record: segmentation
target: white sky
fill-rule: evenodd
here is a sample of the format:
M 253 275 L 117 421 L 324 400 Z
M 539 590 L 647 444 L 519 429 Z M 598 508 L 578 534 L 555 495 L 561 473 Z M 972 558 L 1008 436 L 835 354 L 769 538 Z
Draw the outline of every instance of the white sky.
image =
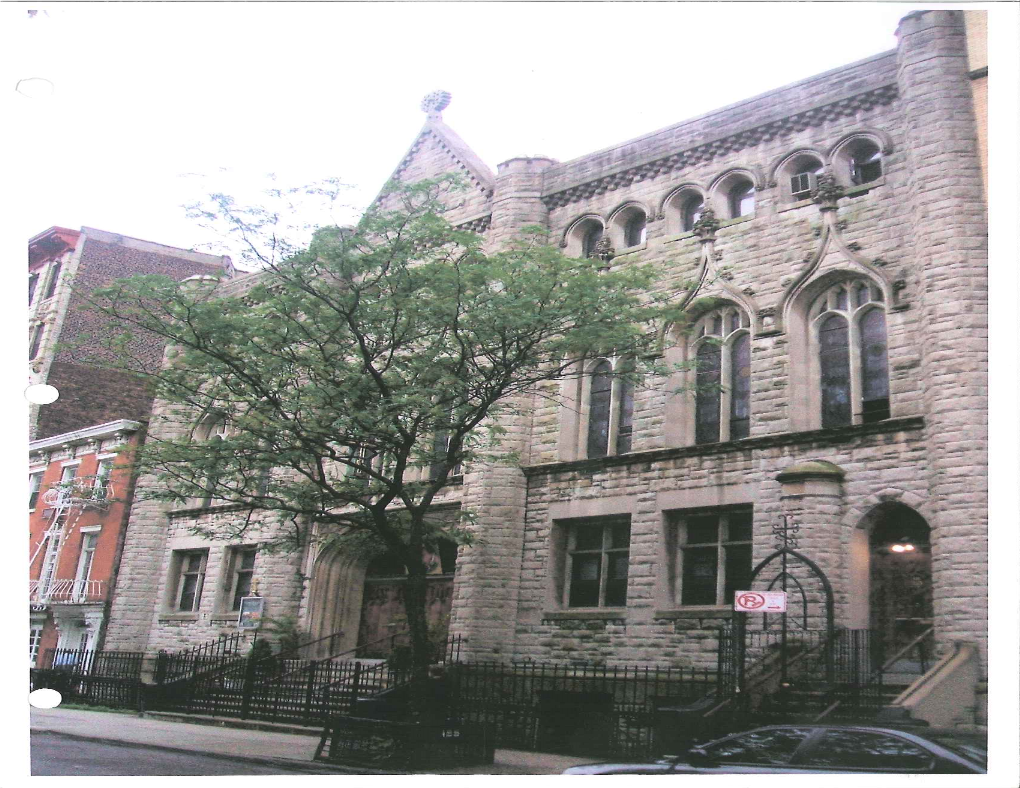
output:
M 178 207 L 211 188 L 187 173 L 231 172 L 214 178 L 213 186 L 238 194 L 270 171 L 294 185 L 333 175 L 357 187 L 349 202 L 363 207 L 389 176 L 425 121 L 418 104 L 425 93 L 442 88 L 454 96 L 443 117 L 491 168 L 513 156 L 543 154 L 565 161 L 771 89 L 894 48 L 896 22 L 917 5 L 893 3 L 444 3 L 2 4 L 8 65 L 14 78 L 46 77 L 56 86 L 51 98 L 8 97 L 21 152 L 20 235 L 25 239 L 53 225 L 94 227 L 186 248 L 208 241 Z M 46 9 L 30 20 L 28 8 Z

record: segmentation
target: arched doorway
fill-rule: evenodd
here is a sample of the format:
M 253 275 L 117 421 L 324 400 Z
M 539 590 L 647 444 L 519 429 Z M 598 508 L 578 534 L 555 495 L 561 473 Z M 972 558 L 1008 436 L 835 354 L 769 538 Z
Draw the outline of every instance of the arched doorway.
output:
M 872 524 L 869 537 L 869 587 L 870 628 L 878 636 L 885 658 L 889 658 L 933 625 L 933 604 L 930 529 L 923 517 L 907 506 L 896 502 L 879 505 L 871 515 Z
M 366 658 L 385 658 L 390 656 L 394 646 L 406 645 L 408 639 L 402 635 L 407 629 L 403 592 L 406 579 L 403 563 L 392 556 L 385 554 L 370 562 L 366 569 L 362 599 L 358 640 L 359 649 L 358 656 Z M 426 592 L 426 615 L 429 628 L 434 634 L 434 642 L 445 641 L 452 602 L 457 546 L 453 541 L 439 539 L 435 551 L 426 554 L 426 564 L 430 567 Z
M 309 612 L 308 616 L 310 637 L 313 641 L 339 633 L 339 642 L 334 642 L 331 649 L 329 641 L 319 644 L 313 658 L 324 658 L 338 651 L 347 651 L 357 646 L 365 567 L 362 562 L 336 548 L 328 548 L 317 557 L 313 568 L 309 593 Z

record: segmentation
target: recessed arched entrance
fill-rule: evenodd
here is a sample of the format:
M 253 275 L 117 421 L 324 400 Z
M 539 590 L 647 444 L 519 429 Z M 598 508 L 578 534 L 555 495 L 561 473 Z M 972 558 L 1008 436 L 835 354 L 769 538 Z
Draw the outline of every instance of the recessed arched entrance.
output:
M 932 626 L 933 606 L 930 528 L 922 516 L 909 507 L 898 503 L 885 503 L 877 507 L 869 516 L 871 524 L 869 536 L 869 627 L 879 638 L 885 657 L 893 655 Z
M 357 656 L 384 658 L 390 656 L 394 646 L 407 644 L 406 637 L 396 637 L 407 629 L 404 601 L 405 571 L 402 563 L 386 553 L 369 563 L 365 573 L 358 637 L 359 651 Z M 435 643 L 445 641 L 452 602 L 457 545 L 451 541 L 439 538 L 437 550 L 426 555 L 426 564 L 430 567 L 426 591 L 426 618 Z

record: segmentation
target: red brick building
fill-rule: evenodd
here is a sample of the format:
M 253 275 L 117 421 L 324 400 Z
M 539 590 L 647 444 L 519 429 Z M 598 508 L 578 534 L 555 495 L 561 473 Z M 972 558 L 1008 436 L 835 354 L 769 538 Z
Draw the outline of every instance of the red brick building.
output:
M 84 293 L 120 278 L 141 274 L 163 274 L 179 281 L 195 275 L 232 276 L 234 271 L 229 257 L 188 251 L 86 227 L 78 231 L 54 226 L 29 240 L 29 384 L 47 383 L 57 388 L 61 397 L 53 404 L 31 407 L 30 438 L 44 438 L 120 419 L 146 420 L 152 402 L 139 379 L 129 374 L 97 369 L 81 363 L 85 355 L 95 356 L 99 351 L 94 346 L 70 347 L 66 344 L 103 330 L 103 320 L 83 308 Z M 154 337 L 137 339 L 133 351 L 157 369 L 162 360 L 163 342 Z
M 29 460 L 30 590 L 30 663 L 44 661 L 47 648 L 100 649 L 129 512 L 132 489 L 131 451 L 141 443 L 153 400 L 139 377 L 85 364 L 103 351 L 86 340 L 104 329 L 102 319 L 82 308 L 86 292 L 120 278 L 141 274 L 163 274 L 179 281 L 194 276 L 233 276 L 231 258 L 189 251 L 85 227 L 76 230 L 54 226 L 29 240 L 29 384 L 47 383 L 57 388 L 60 397 L 51 404 L 31 407 Z M 158 337 L 137 337 L 132 350 L 155 369 L 161 364 L 164 344 Z
M 93 649 L 102 647 L 102 635 L 121 550 L 133 486 L 132 451 L 143 439 L 144 427 L 139 421 L 119 420 L 31 442 L 29 453 L 30 599 L 30 666 L 43 663 L 47 649 Z

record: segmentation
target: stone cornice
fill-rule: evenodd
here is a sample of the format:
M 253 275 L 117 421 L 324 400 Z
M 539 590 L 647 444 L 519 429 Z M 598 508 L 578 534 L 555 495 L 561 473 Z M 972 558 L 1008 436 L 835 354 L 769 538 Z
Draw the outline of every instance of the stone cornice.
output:
M 572 472 L 593 473 L 615 467 L 666 461 L 676 459 L 746 452 L 785 446 L 803 445 L 822 446 L 846 443 L 861 437 L 924 429 L 925 420 L 923 416 L 912 416 L 853 426 L 776 434 L 721 443 L 670 448 L 599 458 L 545 464 L 523 467 L 522 472 L 528 477 L 559 474 Z
M 58 447 L 69 444 L 79 444 L 106 438 L 115 437 L 119 434 L 134 433 L 142 427 L 141 422 L 122 419 L 33 441 L 29 445 L 29 452 L 37 452 Z
M 898 97 L 896 84 L 887 84 L 862 93 L 847 97 L 706 142 L 676 153 L 610 172 L 596 179 L 574 185 L 541 197 L 546 206 L 552 209 L 662 175 L 689 168 L 778 137 L 799 132 L 818 125 L 869 110 L 876 106 L 888 105 Z

